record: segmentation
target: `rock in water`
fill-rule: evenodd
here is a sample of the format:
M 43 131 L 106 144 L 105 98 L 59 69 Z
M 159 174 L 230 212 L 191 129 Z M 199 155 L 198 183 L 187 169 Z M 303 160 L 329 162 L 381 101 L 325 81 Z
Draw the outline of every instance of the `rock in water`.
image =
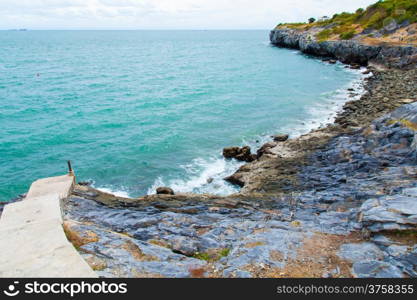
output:
M 91 181 L 81 181 L 77 183 L 79 184 L 77 185 L 84 186 L 90 186 L 94 183 Z
M 228 147 L 223 149 L 223 156 L 228 159 L 233 158 L 234 158 L 238 155 L 240 147 Z
M 241 148 L 237 147 L 228 147 L 223 149 L 223 156 L 228 159 L 234 158 L 240 161 L 251 162 L 256 159 L 256 155 L 251 154 L 251 149 L 249 146 L 245 146 Z
M 288 140 L 289 136 L 288 134 L 279 134 L 274 136 L 273 135 L 273 140 L 277 142 L 283 142 L 287 140 Z
M 156 193 L 158 194 L 173 195 L 175 194 L 173 190 L 174 189 L 172 189 L 168 187 L 159 187 L 156 189 Z

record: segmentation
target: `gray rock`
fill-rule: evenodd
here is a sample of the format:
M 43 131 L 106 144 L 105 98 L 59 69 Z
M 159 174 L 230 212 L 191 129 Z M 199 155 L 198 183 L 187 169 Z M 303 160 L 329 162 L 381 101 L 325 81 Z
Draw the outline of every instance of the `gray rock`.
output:
M 405 230 L 417 228 L 417 202 L 415 197 L 398 195 L 394 196 L 388 196 L 377 200 L 373 199 L 366 201 L 362 206 L 360 210 L 363 216 L 363 224 L 369 229 L 374 232 L 386 230 Z
M 406 196 L 410 197 L 414 197 L 417 198 L 417 187 L 413 188 L 411 188 L 403 189 L 402 193 Z
M 382 30 L 381 29 L 382 34 L 391 34 L 395 32 L 396 30 L 400 28 L 400 27 L 395 20 L 391 20 L 391 22 L 390 22 L 384 26 Z
M 176 236 L 169 241 L 171 245 L 172 250 L 185 255 L 187 256 L 191 256 L 198 252 L 198 246 L 197 242 L 193 239 L 188 237 L 180 236 Z
M 397 267 L 385 262 L 377 261 L 373 261 L 369 261 L 357 262 L 353 264 L 353 273 L 355 277 L 362 278 L 400 278 L 404 277 L 402 271 Z
M 338 251 L 338 256 L 344 259 L 352 262 L 372 260 L 380 260 L 384 258 L 383 252 L 373 243 L 365 242 L 366 243 L 350 244 L 343 244 L 340 248 L 339 253 Z
M 253 277 L 252 274 L 246 271 L 239 270 L 235 272 L 236 278 L 251 278 Z
M 386 252 L 390 255 L 396 257 L 398 257 L 404 255 L 408 252 L 408 247 L 406 246 L 394 245 L 390 245 L 392 246 L 387 247 Z
M 387 247 L 391 245 L 396 244 L 394 241 L 381 234 L 377 234 L 373 236 L 372 235 L 371 240 L 374 244 L 382 246 L 386 246 Z

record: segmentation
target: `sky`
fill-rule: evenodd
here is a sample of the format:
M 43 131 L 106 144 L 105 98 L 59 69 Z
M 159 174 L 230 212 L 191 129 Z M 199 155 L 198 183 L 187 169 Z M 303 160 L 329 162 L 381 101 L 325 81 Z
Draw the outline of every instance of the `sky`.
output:
M 335 13 L 346 11 L 352 12 L 361 7 L 365 7 L 377 0 L 0 0 L 0 29 L 26 28 L 31 29 L 270 29 L 278 23 L 306 21 L 309 17 L 331 16 Z

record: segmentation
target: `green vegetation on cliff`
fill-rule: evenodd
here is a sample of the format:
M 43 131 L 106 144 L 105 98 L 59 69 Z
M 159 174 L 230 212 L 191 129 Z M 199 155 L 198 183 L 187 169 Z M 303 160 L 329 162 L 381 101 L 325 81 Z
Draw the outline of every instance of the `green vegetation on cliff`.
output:
M 394 22 L 398 24 L 411 24 L 417 22 L 417 0 L 381 0 L 364 9 L 360 8 L 353 13 L 344 12 L 334 15 L 330 18 L 324 17 L 316 21 L 312 22 L 314 18 L 310 18 L 308 23 L 299 23 L 279 24 L 276 28 L 284 27 L 298 29 L 308 30 L 314 27 L 327 27 L 323 30 L 317 35 L 319 40 L 326 40 L 332 36 L 337 34 L 340 39 L 351 39 L 355 34 L 363 32 L 365 30 L 378 30 Z
M 417 22 L 417 0 L 382 0 L 370 6 L 365 10 L 360 8 L 354 13 L 350 13 L 344 12 L 339 14 L 335 14 L 331 19 L 316 22 L 316 25 L 336 24 L 342 26 L 358 24 L 365 28 L 379 29 L 394 20 L 399 24 L 408 21 L 409 23 L 413 23 Z

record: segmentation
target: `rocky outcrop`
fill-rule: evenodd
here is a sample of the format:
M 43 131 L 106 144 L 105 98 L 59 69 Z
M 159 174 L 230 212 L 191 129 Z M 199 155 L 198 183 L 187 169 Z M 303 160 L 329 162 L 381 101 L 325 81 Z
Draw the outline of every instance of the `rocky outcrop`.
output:
M 256 159 L 256 155 L 251 154 L 251 149 L 248 145 L 243 147 L 228 147 L 223 149 L 223 155 L 226 159 L 230 159 L 233 158 L 240 161 L 251 162 L 255 160 Z
M 283 47 L 298 49 L 307 54 L 318 56 L 335 58 L 344 63 L 350 64 L 355 63 L 362 65 L 366 65 L 371 62 L 391 67 L 400 68 L 415 68 L 417 64 L 417 47 L 411 46 L 379 45 L 367 45 L 355 40 L 342 41 L 326 41 L 320 42 L 316 40 L 315 33 L 293 29 L 284 28 L 272 30 L 270 34 L 270 40 L 272 44 Z

